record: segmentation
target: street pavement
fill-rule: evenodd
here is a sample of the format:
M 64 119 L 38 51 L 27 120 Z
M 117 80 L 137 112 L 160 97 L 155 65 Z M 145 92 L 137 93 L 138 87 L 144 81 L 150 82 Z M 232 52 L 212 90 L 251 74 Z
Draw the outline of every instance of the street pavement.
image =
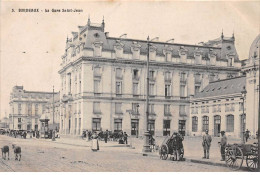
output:
M 62 137 L 53 141 L 46 139 L 25 139 L 9 137 L 9 136 L 0 135 L 0 147 L 8 144 L 11 149 L 11 144 L 16 144 L 22 147 L 22 158 L 20 162 L 14 160 L 14 155 L 12 150 L 10 150 L 10 160 L 6 160 L 0 159 L 0 172 L 7 172 L 11 171 L 20 172 L 98 172 L 175 172 L 231 172 L 229 168 L 225 167 L 194 163 L 187 161 L 171 161 L 170 159 L 164 160 L 160 160 L 157 152 L 152 153 L 154 156 L 142 156 L 141 152 L 143 141 L 141 138 L 129 138 L 129 145 L 120 145 L 116 142 L 110 141 L 108 143 L 104 143 L 104 141 L 100 141 L 100 151 L 96 152 L 91 152 L 91 142 L 73 137 Z M 192 138 L 185 138 L 184 146 L 185 148 L 185 158 L 192 158 L 201 159 L 203 151 L 202 150 L 198 150 L 201 146 L 200 138 Z M 160 138 L 155 138 L 159 144 L 163 139 L 161 136 Z M 218 153 L 212 153 L 212 160 Z M 218 147 L 212 146 L 211 152 Z M 217 140 L 213 139 L 213 145 Z M 217 161 L 221 157 L 218 155 Z M 135 150 L 130 148 L 135 147 Z

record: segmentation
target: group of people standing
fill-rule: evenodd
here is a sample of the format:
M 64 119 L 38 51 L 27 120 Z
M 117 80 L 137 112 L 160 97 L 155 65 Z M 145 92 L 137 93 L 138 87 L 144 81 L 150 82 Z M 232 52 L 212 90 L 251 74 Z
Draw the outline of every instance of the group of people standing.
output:
M 91 150 L 95 152 L 99 150 L 99 136 L 96 131 L 92 133 L 90 137 L 90 135 L 88 135 L 88 139 L 89 137 L 92 141 Z M 128 144 L 128 136 L 126 132 L 120 131 L 122 132 L 118 133 L 120 137 L 119 138 L 119 144 Z M 108 141 L 109 136 L 109 132 L 107 129 L 106 131 L 102 133 L 102 137 L 104 138 L 104 142 L 107 143 Z

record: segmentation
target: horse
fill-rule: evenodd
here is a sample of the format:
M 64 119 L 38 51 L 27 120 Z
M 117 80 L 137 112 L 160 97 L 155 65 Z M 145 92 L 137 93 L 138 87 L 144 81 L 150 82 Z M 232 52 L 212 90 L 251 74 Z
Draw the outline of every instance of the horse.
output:
M 9 159 L 9 146 L 3 146 L 3 148 L 1 148 L 2 153 L 2 157 L 5 161 L 6 157 L 6 153 L 8 153 L 8 161 Z M 4 154 L 4 158 L 3 156 Z

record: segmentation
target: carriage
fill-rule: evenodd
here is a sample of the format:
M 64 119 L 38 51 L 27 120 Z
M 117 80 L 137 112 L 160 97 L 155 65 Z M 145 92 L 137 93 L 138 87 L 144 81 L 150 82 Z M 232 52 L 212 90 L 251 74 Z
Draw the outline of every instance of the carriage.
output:
M 245 158 L 247 166 L 247 168 L 251 171 L 256 171 L 258 167 L 258 143 L 254 142 L 256 143 L 250 144 L 239 144 L 227 145 L 225 150 L 226 164 L 227 166 L 233 170 L 239 170 L 241 167 Z
M 173 160 L 177 160 L 177 150 L 173 148 L 173 144 L 174 138 L 173 140 L 173 135 L 170 137 L 166 137 L 162 143 L 162 145 L 160 147 L 159 151 L 160 159 L 165 160 L 168 158 L 168 155 L 173 156 L 172 158 Z M 180 149 L 179 152 L 180 150 L 180 154 L 179 156 L 180 160 L 184 160 L 183 155 L 184 157 L 184 149 L 182 145 Z

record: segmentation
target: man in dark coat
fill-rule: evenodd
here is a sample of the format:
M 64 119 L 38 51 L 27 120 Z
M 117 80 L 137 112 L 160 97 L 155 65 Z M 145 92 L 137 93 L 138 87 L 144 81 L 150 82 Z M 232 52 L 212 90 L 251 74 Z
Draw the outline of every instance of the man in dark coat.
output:
M 246 141 L 247 142 L 250 135 L 250 131 L 247 129 L 245 133 L 245 137 Z
M 221 161 L 225 161 L 225 149 L 227 142 L 227 138 L 225 134 L 225 131 L 221 131 L 221 137 L 222 135 L 220 145 L 221 157 Z
M 128 136 L 126 132 L 125 131 L 123 135 L 124 143 L 128 144 L 127 139 Z
M 106 130 L 104 134 L 104 138 L 106 144 L 107 143 L 108 137 L 108 130 Z
M 205 130 L 205 135 L 203 135 L 203 140 L 202 144 L 204 152 L 204 157 L 202 158 L 206 158 L 209 159 L 209 152 L 211 144 L 212 139 L 210 135 L 208 134 L 208 130 Z

